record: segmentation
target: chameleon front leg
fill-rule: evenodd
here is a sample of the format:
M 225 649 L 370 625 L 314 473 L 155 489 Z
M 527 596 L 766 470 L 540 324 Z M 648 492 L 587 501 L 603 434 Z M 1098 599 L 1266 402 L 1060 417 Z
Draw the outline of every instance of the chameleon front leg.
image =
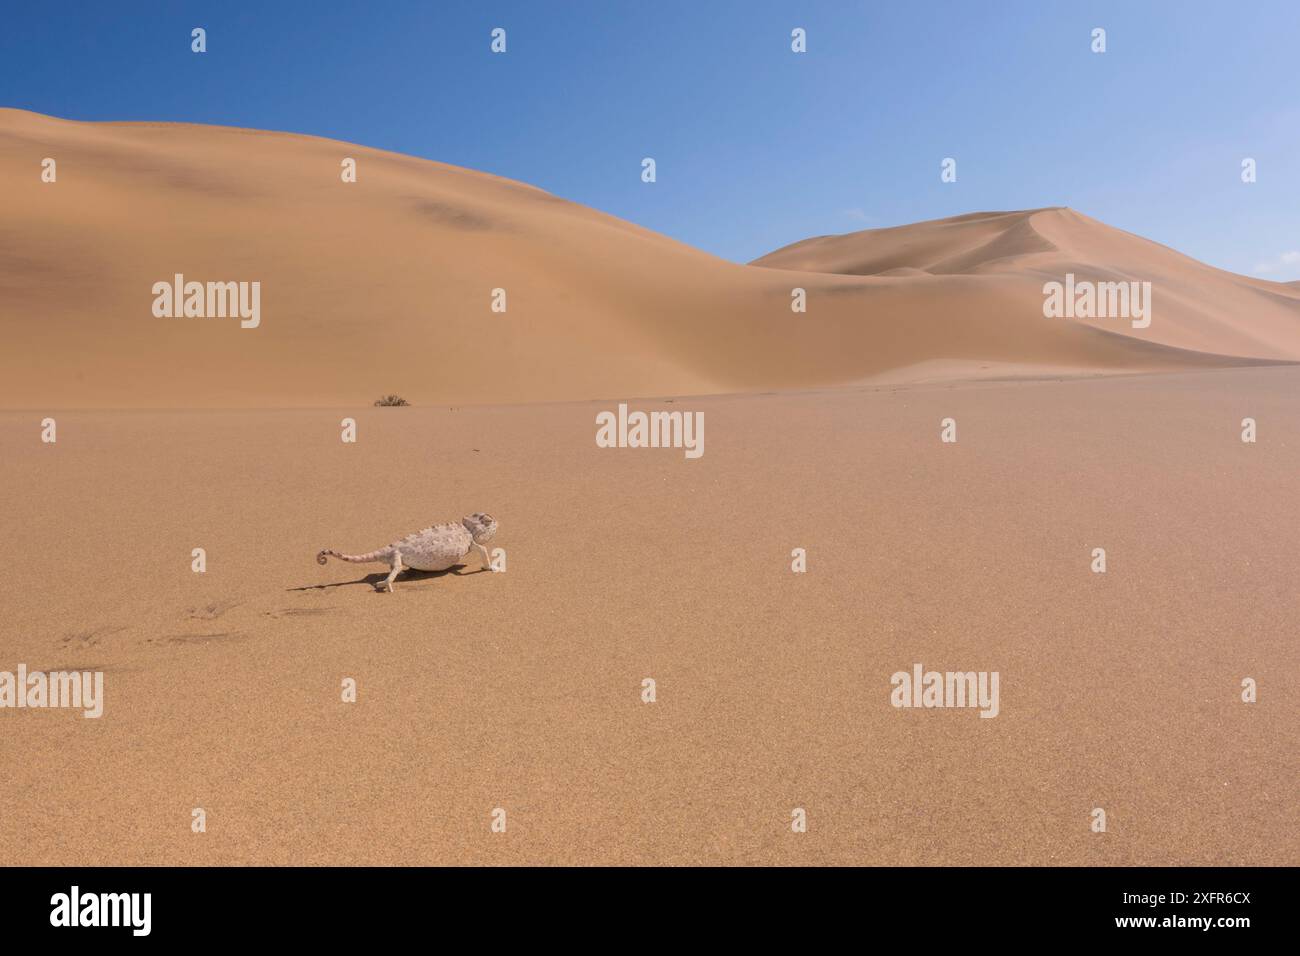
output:
M 472 546 L 478 553 L 481 559 L 483 568 L 486 570 L 491 570 L 490 558 L 486 548 L 475 541 Z
M 390 571 L 385 583 L 388 592 L 392 593 L 394 589 L 394 580 L 403 569 L 403 565 L 400 551 L 394 547 L 391 558 Z

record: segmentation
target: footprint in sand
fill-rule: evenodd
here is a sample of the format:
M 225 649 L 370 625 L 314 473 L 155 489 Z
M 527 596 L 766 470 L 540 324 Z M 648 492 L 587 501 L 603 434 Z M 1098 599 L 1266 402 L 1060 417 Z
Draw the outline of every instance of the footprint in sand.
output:
M 265 615 L 275 618 L 305 616 L 314 616 L 325 615 L 337 608 L 333 606 L 319 608 L 287 608 L 264 612 Z
M 248 640 L 251 635 L 241 631 L 232 631 L 202 634 L 175 634 L 147 639 L 145 643 L 150 644 L 187 645 L 201 645 L 213 643 L 238 642 Z
M 57 642 L 59 647 L 66 649 L 79 649 L 98 646 L 104 638 L 125 630 L 125 626 L 103 626 L 85 631 L 68 633 Z
M 200 608 L 191 607 L 187 610 L 190 618 L 196 620 L 215 620 L 231 609 L 240 606 L 241 602 L 228 600 L 212 603 Z

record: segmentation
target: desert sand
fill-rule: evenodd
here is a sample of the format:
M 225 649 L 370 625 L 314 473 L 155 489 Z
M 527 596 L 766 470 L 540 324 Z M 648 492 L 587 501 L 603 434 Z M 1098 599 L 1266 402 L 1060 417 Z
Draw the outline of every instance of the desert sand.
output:
M 0 862 L 32 864 L 1294 864 L 1300 548 L 1300 289 L 1222 272 L 1064 208 L 988 213 L 797 243 L 747 266 L 734 264 L 528 186 L 436 163 L 306 136 L 166 124 L 87 124 L 0 110 L 0 324 L 0 524 L 4 529 L 0 669 L 103 671 L 104 716 L 49 710 L 0 710 Z M 479 509 L 498 517 L 507 571 L 403 575 L 394 594 L 377 593 L 382 567 L 315 563 L 320 548 L 358 552 Z M 1063 274 L 1154 282 L 1152 326 L 1043 318 L 1042 284 Z M 179 271 L 196 280 L 261 280 L 262 323 L 154 317 L 150 285 Z M 616 404 L 705 413 L 707 451 L 597 448 L 595 416 Z M 1000 714 L 892 708 L 890 675 L 925 668 L 1000 672 Z M 384 393 L 403 394 L 414 408 L 371 408 Z M 39 182 L 43 156 L 58 157 L 58 183 Z M 339 162 L 358 159 L 358 183 L 340 183 Z M 808 290 L 808 313 L 790 312 L 792 287 Z M 956 419 L 958 442 L 940 442 L 942 419 Z M 44 417 L 57 419 L 57 443 L 40 441 Z M 489 310 L 495 287 L 508 289 L 507 312 Z M 791 572 L 793 548 L 807 549 L 807 573 Z M 340 441 L 341 419 L 356 419 L 357 442 Z M 792 809 L 807 810 L 808 832 L 791 832 Z M 1258 681 L 1258 701 L 1241 702 L 1242 679 Z M 1095 547 L 1107 549 L 1107 573 L 1090 570 Z M 191 549 L 206 549 L 207 571 L 191 571 Z M 1258 422 L 1257 442 L 1240 441 L 1245 417 Z M 1107 811 L 1107 833 L 1089 830 L 1096 807 Z M 191 832 L 193 809 L 206 810 L 207 832 Z M 343 679 L 357 681 L 357 702 L 341 701 Z M 496 807 L 507 811 L 506 833 L 489 829 Z
M 848 389 L 682 400 L 708 417 L 708 452 L 693 462 L 674 449 L 597 449 L 592 439 L 597 403 L 461 408 L 65 413 L 56 445 L 40 445 L 31 413 L 0 414 L 6 543 L 3 659 L 45 669 L 90 668 L 105 672 L 105 716 L 93 721 L 69 712 L 5 711 L 0 859 L 28 863 L 402 863 L 1286 864 L 1298 855 L 1294 816 L 1300 491 L 1300 369 L 1272 368 L 1081 380 Z M 374 591 L 381 567 L 315 564 L 319 547 L 373 548 L 408 530 L 482 508 L 499 517 L 508 570 L 409 576 L 392 596 Z M 1000 671 L 1001 714 L 891 708 L 889 676 L 918 662 L 937 668 Z M 360 441 L 340 443 L 338 420 L 356 413 Z M 939 442 L 939 420 L 956 416 L 958 443 Z M 1260 442 L 1240 442 L 1239 420 L 1257 418 Z M 1092 547 L 1108 549 L 1108 573 L 1090 572 Z M 1107 809 L 1108 833 L 1089 832 L 1092 808 Z M 190 571 L 191 547 L 207 548 L 208 572 Z M 1240 702 L 1242 678 L 1259 681 L 1258 703 Z M 792 548 L 807 548 L 808 572 L 790 572 Z M 190 833 L 192 808 L 208 811 L 207 833 Z M 507 833 L 489 832 L 493 808 L 507 809 Z M 342 678 L 358 681 L 358 702 L 340 702 Z M 790 832 L 794 807 L 808 811 L 808 833 Z M 657 680 L 657 702 L 641 702 L 643 678 Z

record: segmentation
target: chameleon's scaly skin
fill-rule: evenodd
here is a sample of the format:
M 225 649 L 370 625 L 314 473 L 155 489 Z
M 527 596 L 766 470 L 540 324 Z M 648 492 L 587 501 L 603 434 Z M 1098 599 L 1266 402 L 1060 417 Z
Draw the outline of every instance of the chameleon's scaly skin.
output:
M 345 554 L 329 549 L 319 552 L 317 559 L 322 566 L 330 556 L 352 563 L 383 562 L 391 567 L 386 583 L 387 591 L 392 592 L 394 579 L 405 568 L 423 571 L 440 571 L 454 566 L 472 550 L 477 550 L 485 568 L 490 568 L 490 560 L 483 545 L 495 535 L 499 524 L 490 515 L 480 512 L 467 516 L 458 524 L 444 524 L 436 525 L 408 535 L 384 548 L 358 555 Z

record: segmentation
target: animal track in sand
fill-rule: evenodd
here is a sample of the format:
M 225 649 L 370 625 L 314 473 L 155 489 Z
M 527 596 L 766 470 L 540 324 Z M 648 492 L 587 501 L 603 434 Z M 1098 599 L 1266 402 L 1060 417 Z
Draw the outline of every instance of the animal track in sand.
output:
M 197 620 L 215 620 L 231 609 L 239 606 L 243 602 L 227 600 L 212 603 L 200 608 L 192 607 L 187 609 L 190 618 Z
M 56 643 L 63 649 L 93 647 L 98 646 L 103 638 L 125 630 L 126 626 L 103 626 L 85 631 L 68 633 Z
M 201 645 L 212 643 L 247 641 L 251 635 L 241 631 L 231 631 L 205 634 L 175 634 L 147 639 L 145 643 L 155 645 L 159 644 L 180 645 L 186 644 Z
M 324 615 L 337 609 L 335 606 L 320 608 L 286 608 L 263 612 L 265 616 L 269 616 L 273 618 L 304 616 L 315 616 Z

